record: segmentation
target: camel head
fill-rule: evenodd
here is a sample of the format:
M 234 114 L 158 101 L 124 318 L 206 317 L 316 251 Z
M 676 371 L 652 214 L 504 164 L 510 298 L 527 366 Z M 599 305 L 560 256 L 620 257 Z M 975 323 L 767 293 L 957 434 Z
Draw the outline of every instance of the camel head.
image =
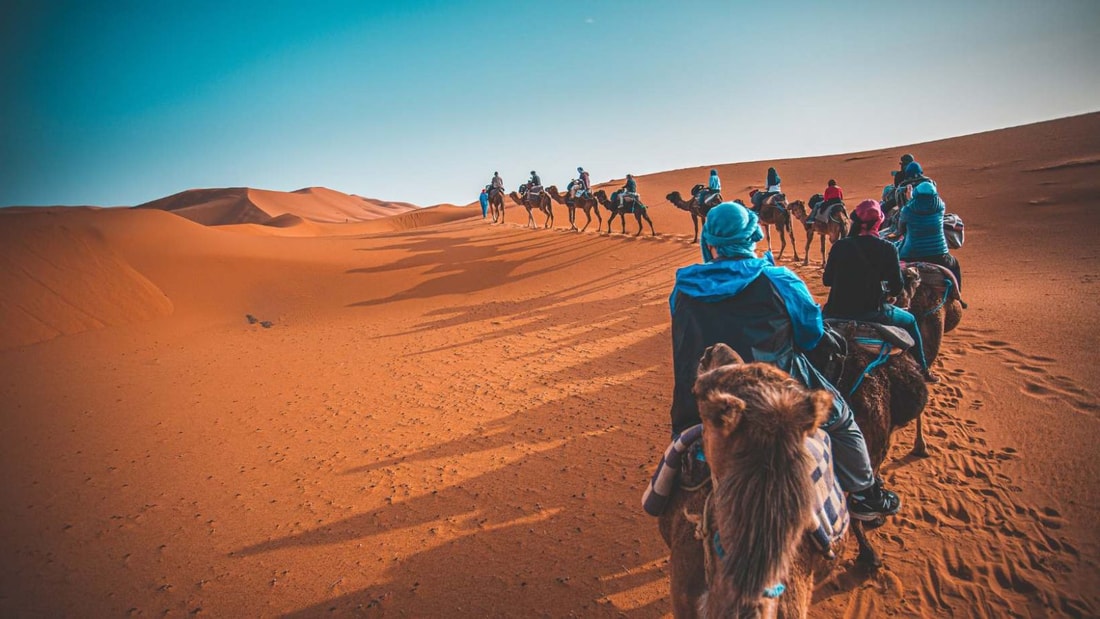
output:
M 673 191 L 666 195 L 666 199 L 677 208 L 683 210 L 689 210 L 690 205 L 683 200 L 681 194 L 677 191 Z
M 508 196 L 518 205 L 523 205 L 523 199 L 521 195 L 515 191 L 513 191 L 508 193 Z
M 550 185 L 545 188 L 545 192 L 550 195 L 553 200 L 561 204 L 565 204 L 566 197 L 560 193 L 556 185 Z
M 609 200 L 605 190 L 599 189 L 592 193 L 592 194 L 598 201 L 601 205 L 607 206 Z
M 717 465 L 726 455 L 726 447 L 738 442 L 750 444 L 772 444 L 790 439 L 800 446 L 802 440 L 826 420 L 831 411 L 832 399 L 828 392 L 808 390 L 781 370 L 769 364 L 757 363 L 746 364 L 727 344 L 719 343 L 707 349 L 700 361 L 698 378 L 694 387 L 702 420 L 713 449 L 706 453 L 713 469 L 722 469 Z M 711 459 L 711 452 L 718 460 Z
M 793 215 L 799 220 L 804 221 L 807 217 L 807 213 L 805 203 L 801 200 L 796 200 L 788 203 L 788 208 Z
M 824 390 L 811 391 L 774 366 L 762 363 L 743 363 L 733 350 L 719 343 L 704 353 L 694 389 L 704 427 L 703 446 L 712 473 L 714 516 L 725 559 L 717 561 L 704 607 L 704 616 L 755 616 L 764 601 L 763 590 L 784 580 L 794 560 L 800 542 L 812 524 L 815 499 L 810 474 L 812 463 L 803 441 L 826 420 L 832 409 L 832 396 Z

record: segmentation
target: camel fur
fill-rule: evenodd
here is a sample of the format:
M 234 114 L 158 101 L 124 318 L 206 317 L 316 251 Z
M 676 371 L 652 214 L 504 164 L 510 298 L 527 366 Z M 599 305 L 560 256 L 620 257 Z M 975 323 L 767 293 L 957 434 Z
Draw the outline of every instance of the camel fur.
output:
M 810 470 L 814 463 L 803 442 L 824 422 L 832 409 L 832 396 L 824 391 L 811 391 L 774 366 L 761 363 L 746 364 L 724 343 L 709 347 L 701 360 L 695 389 L 703 426 L 703 449 L 711 471 L 710 485 L 693 491 L 677 490 L 659 521 L 660 530 L 671 551 L 670 571 L 673 608 L 676 617 L 806 617 L 812 596 L 814 579 L 828 573 L 837 562 L 818 551 L 806 533 L 812 528 L 815 502 Z M 725 554 L 721 557 L 704 545 L 713 541 L 698 538 L 712 521 Z M 780 582 L 787 588 L 777 600 L 764 597 L 764 590 Z

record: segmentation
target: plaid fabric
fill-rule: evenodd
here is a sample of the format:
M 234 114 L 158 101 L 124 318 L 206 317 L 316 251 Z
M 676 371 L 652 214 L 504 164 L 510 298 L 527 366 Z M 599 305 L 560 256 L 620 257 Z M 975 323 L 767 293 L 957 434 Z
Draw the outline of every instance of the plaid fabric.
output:
M 840 487 L 833 469 L 831 442 L 829 435 L 820 428 L 805 440 L 805 446 L 814 459 L 816 465 L 811 474 L 816 495 L 817 505 L 814 516 L 814 529 L 811 533 L 812 538 L 823 552 L 828 552 L 832 543 L 841 537 L 847 530 L 849 523 L 849 515 L 844 494 Z
M 701 423 L 687 429 L 675 438 L 666 450 L 659 463 L 650 483 L 643 494 L 642 503 L 644 510 L 652 516 L 659 516 L 663 511 L 675 487 L 681 468 L 681 457 L 701 436 L 703 427 Z
M 850 522 L 845 497 L 838 483 L 833 467 L 830 438 L 824 430 L 819 429 L 805 440 L 805 446 L 817 464 L 811 473 L 818 505 L 814 515 L 814 528 L 810 536 L 823 552 L 828 552 L 832 543 L 845 533 Z M 664 453 L 650 482 L 643 495 L 642 504 L 645 511 L 652 516 L 660 516 L 675 488 L 680 471 L 680 459 L 701 436 L 703 426 L 699 424 L 689 428 L 675 438 Z

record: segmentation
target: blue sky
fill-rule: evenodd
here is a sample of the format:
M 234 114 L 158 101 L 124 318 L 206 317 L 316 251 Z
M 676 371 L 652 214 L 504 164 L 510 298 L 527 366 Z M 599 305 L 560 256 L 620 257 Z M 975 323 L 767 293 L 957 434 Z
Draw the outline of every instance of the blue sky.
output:
M 62 2 L 9 0 L 0 34 L 0 205 L 134 205 L 190 188 L 244 186 L 285 191 L 312 186 L 423 205 L 471 202 L 496 169 L 513 188 L 534 168 L 547 183 L 565 184 L 578 164 L 589 169 L 595 181 L 699 165 L 845 152 L 911 143 L 1100 110 L 1100 3 L 1095 0 L 967 0 L 915 2 L 555 1 L 231 2 Z

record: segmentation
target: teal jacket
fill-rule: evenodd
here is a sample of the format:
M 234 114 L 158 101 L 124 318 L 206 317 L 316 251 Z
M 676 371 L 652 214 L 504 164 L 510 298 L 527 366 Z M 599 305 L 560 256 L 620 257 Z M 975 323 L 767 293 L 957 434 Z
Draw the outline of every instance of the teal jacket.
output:
M 943 228 L 944 222 L 945 204 L 938 196 L 926 195 L 918 195 L 909 201 L 901 210 L 899 222 L 905 225 L 905 233 L 899 249 L 899 257 L 903 260 L 912 258 L 938 256 L 947 254 L 949 250 Z

